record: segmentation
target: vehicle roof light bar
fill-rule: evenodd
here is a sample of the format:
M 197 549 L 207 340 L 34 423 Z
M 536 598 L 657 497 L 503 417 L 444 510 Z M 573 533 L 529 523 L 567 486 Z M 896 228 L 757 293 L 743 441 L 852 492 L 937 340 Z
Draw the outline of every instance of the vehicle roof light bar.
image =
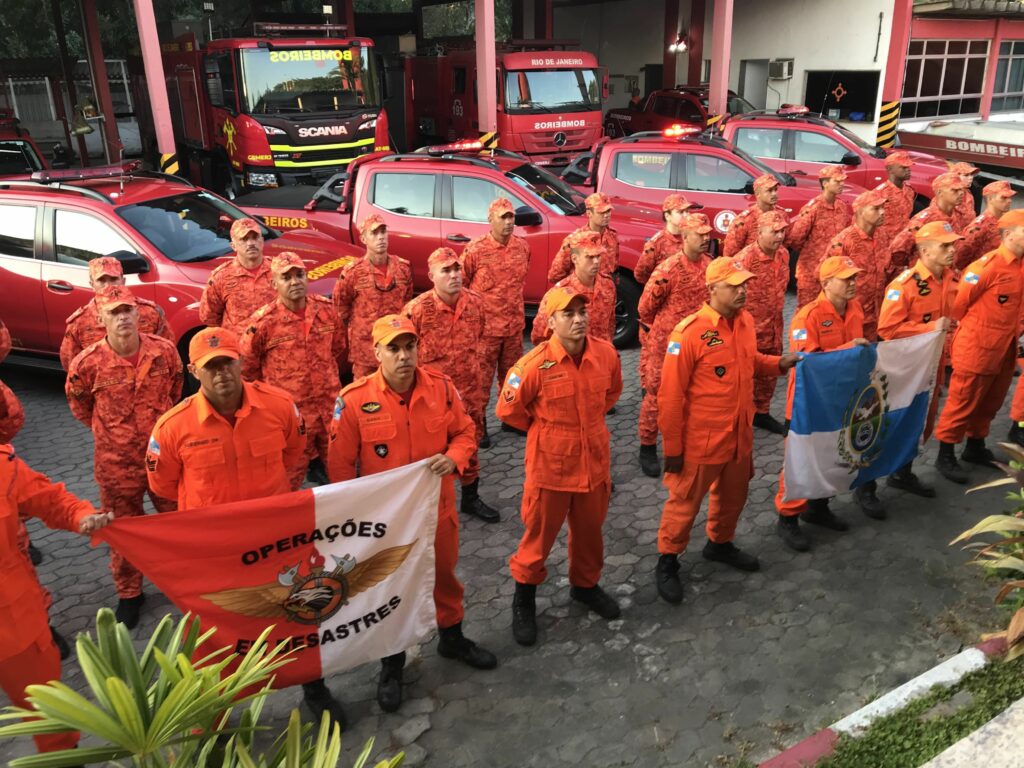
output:
M 782 116 L 796 116 L 808 114 L 810 111 L 808 107 L 803 105 L 783 104 L 777 111 L 777 115 Z
M 485 150 L 482 142 L 478 140 L 467 140 L 440 145 L 434 145 L 426 147 L 426 152 L 431 155 L 441 155 L 456 152 L 477 152 Z
M 141 164 L 138 160 L 115 165 L 101 166 L 78 169 L 54 170 L 46 170 L 34 172 L 30 177 L 32 181 L 43 183 L 74 181 L 120 177 L 131 174 L 140 169 Z
M 703 132 L 704 128 L 693 126 L 687 126 L 679 124 L 674 124 L 668 128 L 664 129 L 662 133 L 665 137 L 674 138 L 697 135 Z

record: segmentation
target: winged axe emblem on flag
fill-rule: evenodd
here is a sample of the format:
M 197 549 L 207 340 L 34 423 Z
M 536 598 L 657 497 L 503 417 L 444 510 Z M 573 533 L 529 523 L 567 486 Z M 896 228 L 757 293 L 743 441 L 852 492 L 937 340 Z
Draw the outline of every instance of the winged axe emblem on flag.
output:
M 330 570 L 324 568 L 325 560 L 318 552 L 310 556 L 310 568 L 306 574 L 300 573 L 302 563 L 283 569 L 274 582 L 253 586 L 235 588 L 201 595 L 202 598 L 229 612 L 251 617 L 288 620 L 303 624 L 319 624 L 334 615 L 353 597 L 385 580 L 401 566 L 419 539 L 410 543 L 381 550 L 363 562 L 358 562 L 348 554 L 340 558 L 331 555 L 335 566 Z

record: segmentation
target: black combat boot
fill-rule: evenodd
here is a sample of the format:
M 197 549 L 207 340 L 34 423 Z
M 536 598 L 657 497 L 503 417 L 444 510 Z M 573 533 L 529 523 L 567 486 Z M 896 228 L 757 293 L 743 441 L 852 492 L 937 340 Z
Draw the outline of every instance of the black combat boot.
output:
M 520 583 L 516 582 L 512 608 L 512 631 L 515 641 L 522 646 L 531 646 L 535 644 L 537 639 L 536 610 L 535 602 L 536 590 L 536 585 Z
M 906 464 L 895 472 L 889 475 L 886 482 L 889 487 L 900 489 L 925 498 L 934 498 L 936 495 L 935 489 L 931 486 L 923 482 L 912 470 L 912 461 Z
M 866 483 L 853 491 L 853 497 L 858 503 L 863 513 L 871 519 L 880 520 L 886 519 L 886 515 L 883 504 L 878 498 L 876 494 L 877 486 L 877 482 L 873 480 Z
M 120 598 L 115 613 L 115 617 L 117 621 L 123 624 L 129 629 L 133 629 L 138 625 L 139 621 L 141 608 L 146 596 L 141 592 L 138 596 L 127 598 Z
M 470 483 L 462 486 L 461 513 L 477 517 L 487 523 L 496 523 L 500 521 L 500 516 L 499 512 L 485 503 L 478 495 L 479 478 Z
M 439 628 L 439 640 L 437 648 L 438 654 L 445 658 L 456 659 L 476 669 L 494 669 L 497 665 L 497 660 L 494 654 L 481 647 L 463 635 L 461 622 L 450 627 L 444 628 Z
M 968 437 L 960 458 L 963 461 L 983 466 L 990 467 L 994 466 L 995 457 L 991 450 L 986 447 L 984 438 L 972 438 Z
M 639 451 L 639 458 L 642 471 L 647 477 L 659 477 L 661 474 L 661 465 L 658 457 L 657 444 L 649 445 L 641 444 Z
M 392 713 L 398 710 L 402 702 L 402 692 L 403 674 L 406 657 L 405 652 L 401 652 L 381 659 L 381 669 L 378 682 L 377 693 L 377 700 L 379 705 L 384 712 Z
M 845 532 L 850 528 L 847 523 L 831 511 L 828 498 L 822 499 L 810 499 L 806 510 L 800 514 L 801 519 L 807 523 L 823 527 L 834 531 Z
M 571 598 L 584 604 L 592 611 L 602 618 L 609 620 L 617 619 L 620 615 L 620 608 L 617 602 L 598 585 L 587 588 L 572 586 L 570 590 Z
M 798 515 L 782 515 L 780 514 L 776 525 L 777 533 L 786 545 L 791 549 L 798 552 L 807 552 L 810 548 L 810 543 L 806 535 L 800 528 Z
M 702 556 L 706 559 L 726 564 L 739 570 L 754 572 L 760 570 L 760 564 L 756 557 L 742 551 L 731 542 L 716 543 L 709 540 L 702 551 Z
M 683 599 L 683 590 L 678 573 L 679 569 L 678 556 L 674 554 L 661 554 L 657 562 L 655 574 L 656 585 L 659 596 L 667 602 L 673 604 L 681 603 Z
M 338 725 L 341 730 L 345 729 L 347 721 L 342 704 L 335 698 L 327 687 L 324 680 L 320 679 L 302 685 L 304 702 L 313 714 L 315 721 L 319 722 L 324 712 L 328 712 L 332 720 Z
M 936 462 L 936 467 L 937 471 L 950 481 L 960 484 L 967 484 L 969 477 L 967 470 L 962 467 L 957 460 L 955 453 L 955 444 L 951 443 L 940 442 L 938 456 Z

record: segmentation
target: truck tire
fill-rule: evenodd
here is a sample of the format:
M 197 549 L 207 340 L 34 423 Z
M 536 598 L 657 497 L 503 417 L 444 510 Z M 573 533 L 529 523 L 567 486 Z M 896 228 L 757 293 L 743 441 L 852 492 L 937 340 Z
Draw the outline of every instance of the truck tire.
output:
M 241 194 L 238 178 L 232 169 L 228 164 L 221 162 L 216 165 L 214 173 L 214 182 L 213 191 L 228 200 L 233 200 Z
M 615 331 L 613 340 L 614 346 L 618 349 L 625 349 L 633 346 L 637 341 L 639 330 L 638 303 L 642 292 L 641 288 L 631 275 L 620 272 L 618 276 L 617 293 L 617 300 L 615 308 Z

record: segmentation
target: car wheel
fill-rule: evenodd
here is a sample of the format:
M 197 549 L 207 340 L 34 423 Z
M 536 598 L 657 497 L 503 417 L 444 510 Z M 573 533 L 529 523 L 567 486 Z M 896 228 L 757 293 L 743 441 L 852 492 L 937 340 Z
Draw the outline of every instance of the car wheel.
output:
M 620 273 L 618 277 L 617 298 L 615 309 L 615 330 L 613 342 L 617 349 L 625 349 L 634 345 L 637 339 L 639 330 L 638 303 L 642 292 L 641 288 L 631 276 Z

